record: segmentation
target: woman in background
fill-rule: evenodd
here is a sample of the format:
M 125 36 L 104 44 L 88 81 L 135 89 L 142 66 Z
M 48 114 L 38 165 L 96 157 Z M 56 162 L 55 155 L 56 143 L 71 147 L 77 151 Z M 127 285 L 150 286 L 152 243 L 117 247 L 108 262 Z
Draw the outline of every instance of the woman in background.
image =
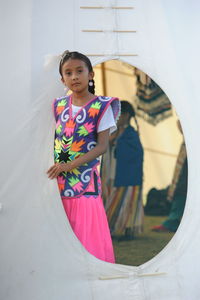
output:
M 115 170 L 113 186 L 111 190 L 108 202 L 106 202 L 106 210 L 112 236 L 121 239 L 132 239 L 137 235 L 141 233 L 143 229 L 143 213 L 142 192 L 143 170 L 143 148 L 139 136 L 138 124 L 135 116 L 135 112 L 131 104 L 127 101 L 121 101 L 121 115 L 118 122 L 118 130 L 110 138 L 110 144 L 112 149 L 114 147 L 113 151 L 115 160 Z M 131 117 L 133 117 L 137 126 L 137 131 L 130 125 Z

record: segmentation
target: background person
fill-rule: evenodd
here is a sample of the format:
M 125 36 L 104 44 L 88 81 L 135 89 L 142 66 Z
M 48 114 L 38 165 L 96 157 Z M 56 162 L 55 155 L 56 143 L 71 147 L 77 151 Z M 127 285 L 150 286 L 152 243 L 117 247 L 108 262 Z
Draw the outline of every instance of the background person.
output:
M 110 142 L 113 148 L 114 157 L 116 161 L 113 186 L 110 195 L 108 203 L 106 205 L 106 211 L 112 236 L 115 236 L 122 239 L 132 239 L 137 235 L 141 233 L 143 229 L 143 212 L 142 193 L 143 171 L 143 148 L 139 136 L 139 130 L 136 131 L 130 124 L 130 121 L 132 117 L 134 118 L 138 129 L 138 125 L 133 107 L 128 101 L 121 101 L 121 115 L 118 121 L 118 130 L 110 138 Z

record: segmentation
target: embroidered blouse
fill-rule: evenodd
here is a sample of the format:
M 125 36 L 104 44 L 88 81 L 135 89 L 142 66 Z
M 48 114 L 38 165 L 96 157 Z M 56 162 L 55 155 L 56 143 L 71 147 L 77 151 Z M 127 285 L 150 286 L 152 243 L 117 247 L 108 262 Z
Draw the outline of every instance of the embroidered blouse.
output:
M 110 129 L 110 134 L 114 132 L 117 128 L 113 113 L 111 106 L 109 106 L 107 110 L 105 112 L 99 123 L 98 129 L 97 132 L 99 132 L 103 131 L 107 129 Z M 74 117 L 77 113 L 81 107 L 80 106 L 76 106 L 72 104 L 72 117 Z
M 118 118 L 120 110 L 120 103 L 117 98 L 109 97 L 95 97 L 79 109 L 79 110 L 73 118 L 72 113 L 72 105 L 70 96 L 67 96 L 55 99 L 53 107 L 56 121 L 55 141 L 54 148 L 54 158 L 55 162 L 69 162 L 83 155 L 92 149 L 97 144 L 97 134 L 100 121 L 110 105 L 112 109 L 115 121 Z M 58 183 L 61 195 L 61 197 L 69 198 L 74 197 L 78 197 L 87 191 L 90 181 L 92 180 L 94 171 L 99 163 L 99 159 L 97 158 L 66 173 L 65 171 L 58 176 Z

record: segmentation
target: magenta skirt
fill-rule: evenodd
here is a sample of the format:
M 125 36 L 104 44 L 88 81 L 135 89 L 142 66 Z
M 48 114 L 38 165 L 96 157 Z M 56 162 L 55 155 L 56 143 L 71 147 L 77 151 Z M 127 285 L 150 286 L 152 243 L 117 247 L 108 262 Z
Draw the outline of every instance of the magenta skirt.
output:
M 114 263 L 115 260 L 112 242 L 106 214 L 104 208 L 102 199 L 100 195 L 96 196 L 90 195 L 83 195 L 77 198 L 69 198 L 71 199 L 62 198 L 63 205 L 68 218 L 70 224 L 75 234 L 87 251 L 99 259 L 107 262 Z

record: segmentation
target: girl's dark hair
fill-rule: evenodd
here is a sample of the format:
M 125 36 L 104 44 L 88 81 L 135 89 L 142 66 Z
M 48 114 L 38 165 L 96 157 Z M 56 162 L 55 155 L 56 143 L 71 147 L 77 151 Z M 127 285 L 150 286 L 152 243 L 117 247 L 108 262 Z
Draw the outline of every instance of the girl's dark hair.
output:
M 139 133 L 139 125 L 136 118 L 136 114 L 134 109 L 132 105 L 127 101 L 126 100 L 122 100 L 121 103 L 121 114 L 125 113 L 129 113 L 131 119 L 131 117 L 133 117 L 135 121 L 137 127 L 138 135 Z
M 62 77 L 62 67 L 65 62 L 70 59 L 76 59 L 81 60 L 85 63 L 87 67 L 89 72 L 93 72 L 93 68 L 91 63 L 88 57 L 81 53 L 75 51 L 71 52 L 67 50 L 62 54 L 62 55 L 59 66 L 59 72 Z M 88 91 L 93 94 L 95 94 L 95 87 L 94 80 L 90 80 L 93 84 L 91 87 L 88 83 Z

